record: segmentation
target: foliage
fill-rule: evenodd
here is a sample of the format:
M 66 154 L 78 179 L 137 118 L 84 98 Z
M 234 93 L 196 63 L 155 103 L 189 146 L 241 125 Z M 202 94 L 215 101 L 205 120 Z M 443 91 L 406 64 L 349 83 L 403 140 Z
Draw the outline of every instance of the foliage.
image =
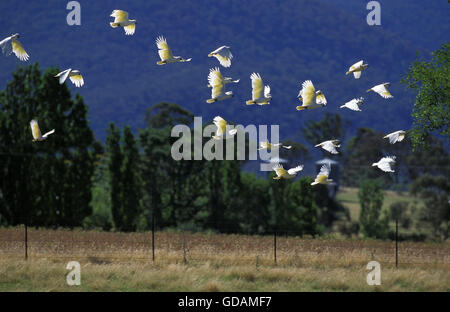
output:
M 444 43 L 441 48 L 433 53 L 433 58 L 431 62 L 415 60 L 409 69 L 407 76 L 402 79 L 402 83 L 406 84 L 407 87 L 417 92 L 416 98 L 412 115 L 413 119 L 414 125 L 409 134 L 411 136 L 414 148 L 426 146 L 426 138 L 437 131 L 442 135 L 448 137 L 450 136 L 450 70 L 450 43 Z
M 0 214 L 7 224 L 14 225 L 24 223 L 31 225 L 52 226 L 67 226 L 72 227 L 81 225 L 84 218 L 91 214 L 91 188 L 95 157 L 101 146 L 95 142 L 87 120 L 87 108 L 82 98 L 78 94 L 73 99 L 66 85 L 60 85 L 54 77 L 58 70 L 50 67 L 42 76 L 37 63 L 23 68 L 21 66 L 13 75 L 13 79 L 0 94 L 0 191 L 2 199 L 0 206 Z M 56 132 L 43 142 L 32 142 L 30 123 L 31 119 L 37 119 L 42 132 L 55 128 Z
M 388 215 L 381 216 L 381 210 L 383 203 L 383 192 L 380 185 L 376 181 L 366 180 L 362 182 L 358 195 L 361 207 L 359 220 L 362 233 L 367 237 L 385 238 L 387 236 L 388 226 Z

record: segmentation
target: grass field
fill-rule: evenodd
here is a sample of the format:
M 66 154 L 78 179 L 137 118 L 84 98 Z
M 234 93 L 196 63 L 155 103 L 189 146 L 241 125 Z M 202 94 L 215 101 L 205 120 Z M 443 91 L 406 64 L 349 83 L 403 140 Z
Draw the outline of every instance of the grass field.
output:
M 72 230 L 48 230 L 28 229 L 28 260 L 24 261 L 24 228 L 0 229 L 0 291 L 450 291 L 450 243 L 427 243 L 399 242 L 399 266 L 395 269 L 395 243 L 371 240 L 321 238 L 277 237 L 277 264 L 274 261 L 273 236 L 257 236 L 162 232 L 155 232 L 155 261 L 152 262 L 151 233 L 118 233 Z M 381 286 L 368 286 L 366 282 L 367 271 L 366 266 L 371 259 L 381 263 Z M 68 261 L 78 261 L 81 266 L 81 286 L 70 286 L 66 285 L 67 265 Z
M 336 195 L 336 199 L 343 205 L 349 209 L 350 214 L 352 221 L 358 221 L 360 212 L 360 205 L 358 195 L 358 188 L 340 187 Z M 382 209 L 389 209 L 390 205 L 395 202 L 400 201 L 405 201 L 411 204 L 414 203 L 418 204 L 422 204 L 421 200 L 413 197 L 407 192 L 398 193 L 393 191 L 388 190 L 384 190 L 384 198 L 383 205 Z

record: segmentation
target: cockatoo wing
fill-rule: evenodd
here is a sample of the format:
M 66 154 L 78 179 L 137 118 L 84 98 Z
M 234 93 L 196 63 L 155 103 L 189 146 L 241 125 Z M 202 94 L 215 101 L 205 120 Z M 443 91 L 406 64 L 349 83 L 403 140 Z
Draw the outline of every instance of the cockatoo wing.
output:
M 355 79 L 359 79 L 361 76 L 362 71 L 360 70 L 358 71 L 354 71 L 353 74 Z
M 214 118 L 214 123 L 217 127 L 216 136 L 222 136 L 225 132 L 226 128 L 226 124 L 227 124 L 225 120 L 219 116 L 218 116 Z
M 270 93 L 271 89 L 269 85 L 266 85 L 264 88 L 264 97 L 266 97 L 266 98 L 270 96 Z
M 284 167 L 280 164 L 278 164 L 278 165 L 274 167 L 274 170 L 278 177 L 281 177 L 289 173 L 283 168 Z
M 221 83 L 215 83 L 212 88 L 211 92 L 211 96 L 213 99 L 218 97 L 224 95 L 224 86 L 223 82 Z
M 315 90 L 315 89 L 311 80 L 306 80 L 308 81 L 304 81 L 302 85 L 301 95 L 303 100 L 303 106 L 308 106 L 312 104 L 315 96 L 316 95 Z
M 121 10 L 113 10 L 112 14 L 110 16 L 115 18 L 114 23 L 122 23 L 128 21 L 128 12 Z
M 52 130 L 44 134 L 42 137 L 45 138 L 51 134 L 53 134 L 55 131 L 55 129 L 52 129 Z
M 156 44 L 159 50 L 158 51 L 160 57 L 162 61 L 164 61 L 169 59 L 173 57 L 172 53 L 168 44 L 167 43 L 166 39 L 163 37 L 161 36 L 156 39 Z
M 74 74 L 71 72 L 69 76 L 69 78 L 73 84 L 77 87 L 80 87 L 84 85 L 84 81 L 82 75 L 80 73 Z
M 224 83 L 224 79 L 221 73 L 220 74 L 220 70 L 217 66 L 216 68 L 210 69 L 210 71 L 208 75 L 208 82 L 211 87 L 212 87 L 216 84 L 220 84 Z
M 2 52 L 7 56 L 9 56 L 12 52 L 12 50 L 11 37 L 8 37 L 4 39 L 0 42 L 0 47 L 2 48 Z
M 321 168 L 319 172 L 318 176 L 321 175 L 327 176 L 326 177 L 327 179 L 331 170 L 330 164 L 324 164 Z
M 22 61 L 27 61 L 29 58 L 29 56 L 24 49 L 20 42 L 16 39 L 12 39 L 11 43 L 12 45 L 12 50 L 18 58 Z
M 381 84 L 374 87 L 371 89 L 374 91 L 384 98 L 391 98 L 393 97 L 390 93 L 387 88 L 388 85 L 389 87 L 389 83 L 383 83 L 385 84 Z
M 389 140 L 390 144 L 394 144 L 398 141 L 399 137 L 399 133 L 398 132 L 394 132 L 394 133 L 389 134 L 384 137 L 385 138 L 389 138 Z
M 327 103 L 327 101 L 323 93 L 320 92 L 319 94 L 316 94 L 316 104 L 322 105 L 326 105 Z
M 135 32 L 135 25 L 136 27 L 135 23 L 132 23 L 132 24 L 125 26 L 124 25 L 124 30 L 126 35 L 133 35 Z
M 221 65 L 225 67 L 230 67 L 231 65 L 231 60 L 233 57 L 233 56 L 229 47 L 225 46 L 222 47 L 212 52 Z
M 356 111 L 360 111 L 359 104 L 358 106 L 359 101 L 356 99 L 354 99 L 346 103 L 345 104 L 344 106 L 352 110 Z
M 322 146 L 323 149 L 333 154 L 338 154 L 338 150 L 337 152 L 335 145 L 330 141 L 326 141 L 328 142 L 325 142 Z
M 352 71 L 356 69 L 362 65 L 363 64 L 363 60 L 360 60 L 360 61 L 352 65 L 349 69 L 349 71 Z
M 378 168 L 385 172 L 393 172 L 392 167 L 391 169 L 391 164 L 387 161 L 379 161 L 377 167 L 378 165 Z
M 299 165 L 301 166 L 298 166 L 294 168 L 292 168 L 288 170 L 288 174 L 293 175 L 303 170 L 303 165 Z
M 41 133 L 37 120 L 32 120 L 30 123 L 31 128 L 33 137 L 36 140 L 40 138 L 41 138 Z
M 69 75 L 72 69 L 70 68 L 68 69 L 67 69 L 61 72 L 56 75 L 55 76 L 55 77 L 59 77 L 59 83 L 62 84 L 63 84 Z
M 252 100 L 256 100 L 260 98 L 261 98 L 263 87 L 263 82 L 261 76 L 257 73 L 252 73 L 252 74 L 250 77 L 252 81 Z

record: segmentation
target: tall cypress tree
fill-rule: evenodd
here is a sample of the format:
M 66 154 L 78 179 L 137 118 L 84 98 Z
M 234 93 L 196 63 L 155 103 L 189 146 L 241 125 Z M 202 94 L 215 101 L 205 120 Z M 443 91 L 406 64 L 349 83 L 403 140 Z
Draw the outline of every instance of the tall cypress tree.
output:
M 110 182 L 111 200 L 111 211 L 113 219 L 115 226 L 115 228 L 119 230 L 123 229 L 122 206 L 122 189 L 121 184 L 122 174 L 121 170 L 123 161 L 123 157 L 120 145 L 120 130 L 116 127 L 115 127 L 114 123 L 110 123 L 106 140 L 106 149 L 108 156 L 108 165 Z

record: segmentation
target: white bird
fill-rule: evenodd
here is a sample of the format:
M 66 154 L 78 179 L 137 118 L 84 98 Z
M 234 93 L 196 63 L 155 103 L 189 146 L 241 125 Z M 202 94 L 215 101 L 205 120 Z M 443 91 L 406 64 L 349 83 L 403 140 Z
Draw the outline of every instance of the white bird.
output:
M 268 85 L 264 86 L 263 81 L 259 73 L 252 73 L 250 77 L 252 81 L 252 100 L 250 100 L 246 101 L 246 105 L 251 105 L 255 104 L 262 105 L 270 104 L 272 97 L 270 93 L 270 86 Z M 264 88 L 264 93 L 263 90 L 263 86 Z
M 367 90 L 367 92 L 373 91 L 377 93 L 384 98 L 391 98 L 393 97 L 389 91 L 388 91 L 387 87 L 390 86 L 390 83 L 384 83 L 377 85 Z
M 22 61 L 26 61 L 29 59 L 29 55 L 28 55 L 19 41 L 18 42 L 19 34 L 17 33 L 6 38 L 1 41 L 0 42 L 0 47 L 2 48 L 2 52 L 7 56 L 8 56 L 12 53 L 14 53 L 18 59 Z
M 325 141 L 314 146 L 317 147 L 321 147 L 325 150 L 333 154 L 338 154 L 337 147 L 340 147 L 339 140 L 327 140 L 329 141 Z
M 67 78 L 68 76 L 71 81 L 76 87 L 80 87 L 84 85 L 84 80 L 79 70 L 73 70 L 70 68 L 61 72 L 54 76 L 55 77 L 59 77 L 59 84 L 63 84 Z
M 365 98 L 361 97 L 357 99 L 355 98 L 350 101 L 345 103 L 344 105 L 340 106 L 340 108 L 348 108 L 354 111 L 361 111 L 360 106 L 361 105 L 363 104 Z
M 49 135 L 54 133 L 55 131 L 55 129 L 53 129 L 43 135 L 41 135 L 41 132 L 37 120 L 32 120 L 30 123 L 31 128 L 33 137 L 33 141 L 43 141 L 47 139 Z
M 206 101 L 208 103 L 212 103 L 218 101 L 224 100 L 230 98 L 234 96 L 232 91 L 225 92 L 224 88 L 225 86 L 224 79 L 220 72 L 220 70 L 217 66 L 216 68 L 210 70 L 208 77 L 209 86 L 210 84 L 212 87 L 211 94 L 211 98 Z
M 303 102 L 301 106 L 297 106 L 296 109 L 299 110 L 312 109 L 320 107 L 324 107 L 327 103 L 327 101 L 324 95 L 320 89 L 316 91 L 313 84 L 311 80 L 307 80 L 302 83 L 302 88 L 299 92 L 298 96 L 297 96 L 300 101 Z
M 222 75 L 223 82 L 224 84 L 233 83 L 237 83 L 241 80 L 240 79 L 234 80 L 230 77 L 223 77 Z M 210 69 L 210 73 L 212 71 L 219 71 L 220 74 L 220 69 L 218 67 L 214 67 L 216 68 Z M 209 82 L 207 86 L 208 87 L 213 87 Z M 209 80 L 209 75 L 208 77 L 208 82 Z
M 311 185 L 324 184 L 328 184 L 334 180 L 328 178 L 331 171 L 331 165 L 328 163 L 322 166 L 318 174 L 315 179 L 315 181 L 311 183 Z
M 231 65 L 231 60 L 233 57 L 229 46 L 222 46 L 217 49 L 213 51 L 208 54 L 208 57 L 215 57 L 220 63 L 223 67 L 230 67 Z
M 277 176 L 275 177 L 273 177 L 273 179 L 278 180 L 282 178 L 287 179 L 291 179 L 297 176 L 298 172 L 302 171 L 304 166 L 302 165 L 292 168 L 288 170 L 285 170 L 281 164 L 277 164 L 273 169 L 275 172 Z
M 185 59 L 179 56 L 173 56 L 173 55 L 169 46 L 165 38 L 161 36 L 159 36 L 156 40 L 156 44 L 159 50 L 158 51 L 161 61 L 156 62 L 158 65 L 162 65 L 171 63 L 180 62 L 187 62 L 191 61 L 191 58 Z
M 222 117 L 218 116 L 217 116 L 213 119 L 213 123 L 217 126 L 216 134 L 213 136 L 212 137 L 217 140 L 219 140 L 223 138 L 224 137 L 226 138 L 227 133 L 226 130 L 227 123 Z M 237 133 L 237 129 L 232 129 L 228 131 L 228 134 L 229 136 L 233 136 Z
M 278 148 L 282 147 L 286 149 L 291 149 L 292 146 L 285 146 L 281 144 L 283 143 L 278 143 L 272 144 L 267 141 L 264 141 L 260 142 L 260 148 L 258 148 L 258 152 L 259 150 L 268 149 L 272 149 L 270 150 L 276 149 L 280 149 Z
M 137 22 L 136 20 L 130 20 L 128 16 L 128 12 L 121 10 L 113 10 L 113 11 L 110 16 L 115 18 L 113 22 L 110 22 L 111 27 L 115 28 L 119 27 L 123 27 L 126 35 L 132 35 L 135 33 L 135 29 Z
M 360 61 L 352 65 L 346 73 L 346 75 L 353 73 L 355 79 L 359 79 L 363 70 L 369 67 L 369 65 L 367 64 L 363 64 L 363 60 L 360 60 Z
M 391 144 L 396 144 L 394 143 L 402 141 L 405 137 L 406 132 L 403 130 L 400 130 L 393 132 L 383 137 L 384 138 L 389 138 L 389 140 Z
M 372 166 L 376 166 L 380 169 L 385 172 L 394 172 L 394 170 L 390 167 L 395 164 L 395 161 L 396 157 L 394 156 L 388 156 L 380 159 L 377 163 L 373 163 Z

